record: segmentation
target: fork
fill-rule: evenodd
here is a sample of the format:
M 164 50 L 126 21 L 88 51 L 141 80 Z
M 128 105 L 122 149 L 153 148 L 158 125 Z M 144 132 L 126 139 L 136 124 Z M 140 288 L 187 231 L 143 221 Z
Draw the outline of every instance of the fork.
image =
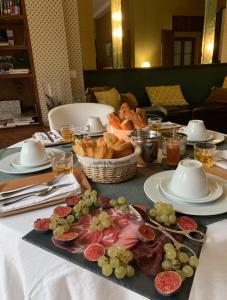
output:
M 13 203 L 22 201 L 30 197 L 34 196 L 38 196 L 43 197 L 41 196 L 46 196 L 54 192 L 58 189 L 63 187 L 71 185 L 72 184 L 64 184 L 60 185 L 56 185 L 58 186 L 53 185 L 46 188 L 40 191 L 32 192 L 18 196 L 19 197 L 14 197 L 7 200 L 2 200 L 7 202 L 2 202 L 1 204 L 3 207 L 8 205 L 13 204 Z
M 34 184 L 23 187 L 13 190 L 5 192 L 3 192 L 0 194 L 2 198 L 7 197 L 9 197 L 14 195 L 17 194 L 17 193 L 25 190 L 32 187 L 40 186 L 44 185 L 49 187 L 50 186 L 55 185 L 55 184 L 60 182 L 63 178 L 65 175 L 66 174 L 61 174 L 61 175 L 55 178 L 48 181 L 49 182 L 45 182 L 38 184 Z

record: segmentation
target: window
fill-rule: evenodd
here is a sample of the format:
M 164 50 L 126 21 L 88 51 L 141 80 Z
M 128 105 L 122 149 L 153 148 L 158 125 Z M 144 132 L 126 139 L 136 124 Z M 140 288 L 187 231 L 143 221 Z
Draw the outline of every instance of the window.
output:
M 174 40 L 174 65 L 176 66 L 185 65 L 189 65 L 193 64 L 194 56 L 194 39 L 192 38 L 178 38 Z

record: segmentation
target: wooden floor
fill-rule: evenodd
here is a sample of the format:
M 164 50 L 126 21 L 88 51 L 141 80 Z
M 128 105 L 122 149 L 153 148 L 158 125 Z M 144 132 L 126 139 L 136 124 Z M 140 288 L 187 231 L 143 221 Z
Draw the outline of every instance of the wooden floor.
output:
M 0 149 L 2 149 L 18 142 L 28 138 L 31 138 L 34 133 L 37 132 L 47 130 L 47 129 L 38 125 L 30 125 L 28 126 L 19 127 L 11 128 L 1 128 L 0 131 Z

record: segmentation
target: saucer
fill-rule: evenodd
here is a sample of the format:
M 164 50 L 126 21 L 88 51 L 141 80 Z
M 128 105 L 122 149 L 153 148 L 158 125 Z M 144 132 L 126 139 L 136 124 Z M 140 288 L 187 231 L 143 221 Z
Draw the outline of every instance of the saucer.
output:
M 174 201 L 181 201 L 195 203 L 205 203 L 217 200 L 218 198 L 222 196 L 223 192 L 223 189 L 221 185 L 214 180 L 210 174 L 207 174 L 209 191 L 208 195 L 198 198 L 192 198 L 180 196 L 175 193 L 171 190 L 170 185 L 171 179 L 174 171 L 170 171 L 161 181 L 159 187 L 164 196 Z
M 20 162 L 20 153 L 17 153 L 17 155 L 13 161 L 11 162 L 12 166 L 16 167 L 17 168 L 30 168 L 39 167 L 44 165 L 48 163 L 50 163 L 50 159 L 45 160 L 44 162 L 32 165 L 28 165 L 22 164 Z
M 13 166 L 12 162 L 13 162 L 19 157 L 20 153 L 21 152 L 17 152 L 8 156 L 7 156 L 0 160 L 0 171 L 10 174 L 27 174 L 36 172 L 41 171 L 46 169 L 51 168 L 51 166 L 50 162 L 45 164 L 41 166 L 31 167 L 17 167 Z M 54 148 L 53 148 L 49 151 L 53 154 L 57 153 L 61 153 L 64 151 Z
M 192 142 L 196 143 L 199 142 L 203 142 L 208 141 L 213 139 L 213 134 L 208 132 L 207 132 L 204 137 L 197 139 L 187 139 L 187 142 L 191 143 Z
M 227 212 L 227 181 L 217 176 L 210 174 L 214 181 L 221 185 L 224 191 L 222 196 L 215 201 L 203 203 L 199 203 L 197 204 L 184 201 L 178 202 L 180 201 L 174 201 L 169 198 L 165 197 L 160 190 L 159 186 L 161 181 L 167 176 L 169 172 L 174 172 L 172 171 L 166 171 L 160 172 L 155 174 L 151 176 L 145 181 L 144 186 L 144 191 L 148 198 L 153 202 L 162 202 L 169 203 L 173 205 L 175 211 L 185 214 L 200 216 L 208 216 L 221 214 Z
M 74 133 L 76 136 L 89 135 L 93 137 L 95 137 L 103 135 L 103 133 L 107 130 L 104 128 L 103 130 L 95 132 L 91 132 L 87 130 L 84 130 L 80 129 L 81 127 L 80 128 L 76 128 L 74 132 Z

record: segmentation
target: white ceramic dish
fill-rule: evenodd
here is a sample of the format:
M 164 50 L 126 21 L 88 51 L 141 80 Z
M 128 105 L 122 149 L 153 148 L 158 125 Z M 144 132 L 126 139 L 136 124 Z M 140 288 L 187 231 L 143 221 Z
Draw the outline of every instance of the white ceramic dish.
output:
M 207 130 L 207 132 L 210 136 L 212 135 L 211 139 L 206 140 L 194 141 L 188 141 L 187 139 L 187 145 L 194 145 L 195 143 L 208 141 L 214 144 L 218 144 L 224 141 L 225 139 L 225 135 L 221 133 L 209 130 Z M 180 129 L 179 132 L 181 132 Z
M 167 176 L 170 171 L 165 171 L 161 172 L 155 174 L 151 176 L 145 181 L 144 185 L 144 189 L 145 193 L 149 199 L 153 202 L 164 202 L 172 204 L 175 210 L 181 213 L 201 216 L 218 215 L 227 212 L 227 181 L 217 176 L 211 174 L 212 179 L 223 187 L 223 194 L 220 198 L 215 201 L 205 203 L 197 204 L 188 202 L 178 201 L 174 201 L 164 196 L 159 188 L 161 180 Z
M 161 180 L 160 185 L 160 189 L 164 196 L 174 201 L 188 202 L 195 203 L 205 203 L 210 202 L 216 200 L 220 197 L 221 197 L 223 193 L 223 189 L 221 185 L 215 181 L 213 177 L 209 174 L 207 174 L 209 192 L 208 195 L 198 198 L 188 198 L 180 196 L 176 194 L 171 190 L 170 185 L 170 181 L 174 172 L 175 171 L 169 171 L 163 179 Z
M 25 168 L 26 167 L 22 168 L 23 167 L 18 168 L 13 166 L 12 163 L 18 157 L 19 153 L 20 152 L 18 152 L 7 156 L 1 160 L 0 161 L 0 171 L 11 174 L 27 174 L 36 172 L 41 171 L 46 169 L 51 168 L 51 164 L 49 163 L 46 164 L 41 166 Z M 61 150 L 53 148 L 51 149 L 52 153 L 59 153 L 63 151 Z
M 47 164 L 48 163 L 50 163 L 50 158 L 53 153 L 53 151 L 51 150 L 46 150 L 46 151 L 48 158 L 48 159 L 41 163 L 36 165 L 30 166 L 32 165 L 25 165 L 20 163 L 20 153 L 18 153 L 18 154 L 15 158 L 11 163 L 14 167 L 21 168 L 29 168 L 40 167 Z

